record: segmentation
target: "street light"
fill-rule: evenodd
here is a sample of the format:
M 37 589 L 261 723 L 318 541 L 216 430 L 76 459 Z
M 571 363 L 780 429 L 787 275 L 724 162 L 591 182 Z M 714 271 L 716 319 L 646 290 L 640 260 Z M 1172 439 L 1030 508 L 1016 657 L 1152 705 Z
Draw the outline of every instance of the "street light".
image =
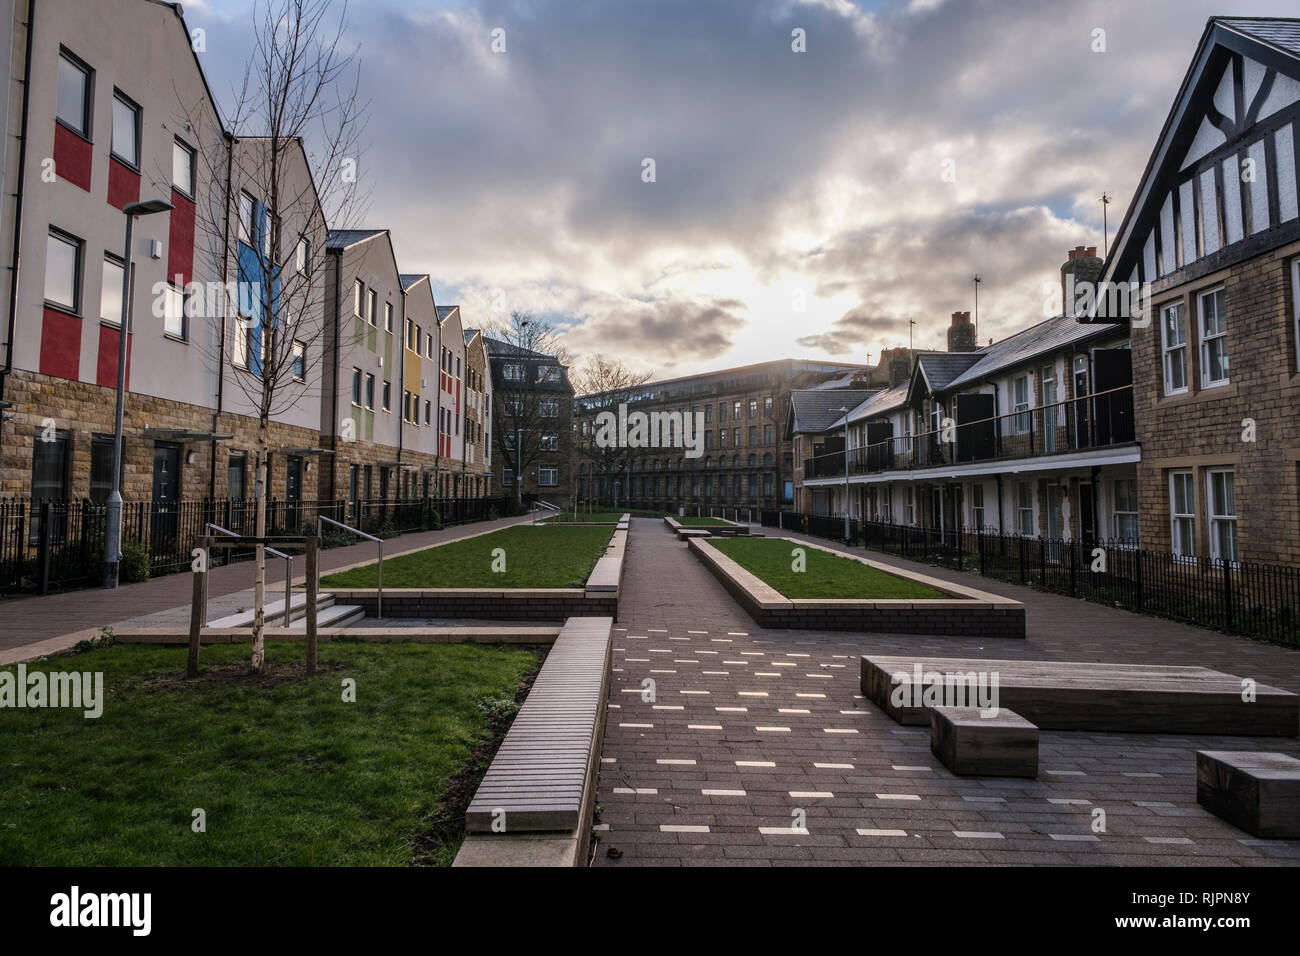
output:
M 850 543 L 849 490 L 849 474 L 848 415 L 849 411 L 848 407 L 842 407 L 840 410 L 844 418 L 844 452 L 845 456 L 844 465 L 845 470 L 844 483 L 844 539 L 846 544 Z
M 107 504 L 104 561 L 104 588 L 113 589 L 118 587 L 122 514 L 122 498 L 120 490 L 125 374 L 130 308 L 133 222 L 135 217 L 169 211 L 175 207 L 168 202 L 158 199 L 127 204 L 122 210 L 126 218 L 121 323 L 120 322 L 116 391 L 112 488 Z

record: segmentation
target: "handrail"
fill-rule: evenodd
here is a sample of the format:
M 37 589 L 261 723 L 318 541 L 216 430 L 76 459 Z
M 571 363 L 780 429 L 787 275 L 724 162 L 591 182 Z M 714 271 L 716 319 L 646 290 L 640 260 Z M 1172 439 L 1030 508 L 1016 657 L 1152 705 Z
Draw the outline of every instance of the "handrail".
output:
M 383 557 L 383 540 L 377 537 L 333 519 L 318 514 L 318 534 L 323 540 L 323 525 L 327 523 L 376 543 L 378 552 L 377 618 L 382 618 L 383 577 L 382 573 Z M 318 564 L 317 573 L 319 578 L 320 569 Z
M 550 509 L 556 514 L 562 513 L 562 509 L 555 505 L 539 498 L 534 501 L 534 509 L 532 522 L 534 525 L 538 523 L 538 514 L 544 509 Z
M 284 618 L 286 628 L 290 626 L 291 616 L 292 556 L 269 546 L 264 546 L 266 553 L 278 558 L 286 559 L 285 603 Z M 232 537 L 242 537 L 237 533 L 208 521 L 205 525 L 205 531 L 213 530 Z M 204 579 L 205 597 L 205 610 L 207 606 L 206 596 L 207 578 L 206 575 Z M 206 619 L 203 626 L 207 625 Z

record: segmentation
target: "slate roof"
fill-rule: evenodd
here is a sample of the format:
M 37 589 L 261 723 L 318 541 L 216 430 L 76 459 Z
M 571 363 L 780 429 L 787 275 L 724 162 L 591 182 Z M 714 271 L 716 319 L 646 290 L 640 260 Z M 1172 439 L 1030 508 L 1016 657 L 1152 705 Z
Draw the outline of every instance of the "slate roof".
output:
M 1091 338 L 1115 333 L 1114 326 L 1080 325 L 1073 317 L 1058 316 L 1043 321 L 973 353 L 978 358 L 963 373 L 949 380 L 944 388 L 956 389 L 990 375 L 995 374 L 1039 356 Z
M 493 357 L 505 356 L 525 358 L 555 360 L 555 356 L 549 355 L 528 349 L 484 335 L 484 341 L 489 355 Z
M 851 410 L 875 393 L 871 391 L 842 389 L 836 390 L 804 389 L 791 391 L 793 431 L 801 433 L 814 433 L 826 431 L 833 423 L 842 420 L 843 414 L 840 409 L 847 406 Z
M 452 305 L 448 306 L 436 306 L 437 316 L 440 322 L 448 317 L 455 310 L 459 309 L 459 305 Z
M 344 250 L 359 243 L 383 234 L 388 230 L 380 229 L 346 229 L 342 230 L 331 230 L 327 239 L 326 248 L 332 250 Z
M 1300 19 L 1283 18 L 1223 17 L 1215 17 L 1211 19 L 1239 32 L 1244 33 L 1296 56 L 1300 56 Z
M 957 352 L 923 353 L 917 356 L 917 363 L 923 372 L 926 382 L 933 391 L 940 391 L 979 360 L 980 352 Z
M 417 284 L 422 280 L 427 280 L 431 278 L 426 274 L 400 274 L 400 280 L 404 290 L 409 289 Z
M 471 342 L 474 336 L 478 334 L 478 329 L 467 329 L 469 328 L 463 330 L 465 342 L 467 344 Z
M 895 410 L 906 405 L 909 391 L 909 383 L 903 383 L 875 393 L 849 412 L 848 419 L 851 422 L 859 421 Z M 830 428 L 842 427 L 845 418 L 842 416 L 831 424 Z

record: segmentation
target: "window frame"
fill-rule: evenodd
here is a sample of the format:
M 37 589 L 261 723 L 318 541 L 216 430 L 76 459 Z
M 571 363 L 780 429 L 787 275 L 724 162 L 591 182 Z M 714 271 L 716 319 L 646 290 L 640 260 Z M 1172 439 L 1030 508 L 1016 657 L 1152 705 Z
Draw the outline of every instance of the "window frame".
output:
M 255 248 L 255 234 L 257 227 L 257 210 L 258 202 L 256 198 L 246 190 L 241 189 L 237 198 L 237 241 L 242 243 L 251 249 Z M 248 221 L 245 223 L 245 206 L 246 202 L 248 207 Z
M 140 162 L 142 149 L 142 107 L 128 95 L 116 86 L 113 91 L 112 104 L 112 134 L 110 138 L 110 156 L 135 172 L 141 172 Z M 117 117 L 116 108 L 118 104 L 126 107 L 134 116 L 134 140 L 135 160 L 129 159 L 117 151 L 116 137 Z
M 1228 324 L 1226 313 L 1226 297 L 1225 286 L 1220 286 L 1197 294 L 1197 303 L 1199 352 L 1201 360 L 1201 386 L 1203 390 L 1227 386 L 1231 381 L 1229 352 L 1227 346 Z M 1216 318 L 1222 318 L 1222 331 L 1212 335 L 1207 332 L 1206 322 L 1205 301 L 1216 296 L 1221 296 L 1224 306 L 1222 314 L 1216 309 Z M 1209 350 L 1210 342 L 1221 342 L 1223 350 L 1222 356 L 1225 375 L 1222 379 L 1213 380 L 1209 378 L 1210 373 Z
M 86 141 L 91 141 L 93 117 L 93 99 L 95 71 L 88 63 L 65 47 L 60 45 L 57 59 L 66 61 L 68 65 L 80 71 L 84 79 L 81 105 L 82 109 L 81 128 L 79 129 L 59 115 L 58 95 L 59 81 L 59 72 L 56 65 L 55 104 L 55 119 L 57 123 Z
M 101 287 L 100 322 L 109 325 L 114 328 L 120 328 L 122 323 L 121 297 L 123 280 L 125 276 L 125 265 L 120 256 L 106 250 L 103 257 L 101 268 Z M 111 263 L 119 270 L 116 280 L 112 283 L 119 306 L 118 314 L 114 319 L 104 315 L 104 292 L 109 286 L 104 277 L 104 267 Z
M 1191 563 L 1196 562 L 1196 485 L 1194 472 L 1190 469 L 1170 469 L 1167 480 L 1168 506 L 1170 521 L 1170 550 L 1176 560 Z M 1181 512 L 1176 510 L 1176 485 L 1182 478 L 1186 479 L 1187 494 L 1190 499 L 1191 511 Z M 1179 531 L 1179 522 L 1190 522 L 1189 541 L 1184 541 L 1183 536 Z
M 194 199 L 196 195 L 197 183 L 197 150 L 178 136 L 173 137 L 173 157 L 171 183 L 173 189 L 190 199 Z M 183 188 L 176 183 L 176 161 L 178 148 L 188 156 L 190 185 L 188 189 Z
M 304 343 L 296 339 L 291 342 L 291 358 L 290 367 L 293 380 L 301 383 L 306 381 L 306 347 Z
M 1139 510 L 1139 502 L 1136 478 L 1113 478 L 1111 487 L 1112 501 L 1111 518 L 1113 538 L 1129 547 L 1137 547 L 1140 541 Z M 1133 491 L 1131 502 L 1124 502 L 1120 490 L 1121 484 L 1131 484 Z M 1136 532 L 1131 538 L 1122 533 L 1122 523 L 1131 518 Z M 1129 504 L 1133 509 L 1121 508 L 1121 504 Z
M 188 342 L 188 335 L 187 296 L 183 286 L 178 286 L 173 282 L 166 282 L 164 292 L 163 336 L 171 340 L 181 342 Z M 170 317 L 168 307 L 173 295 L 179 296 L 179 312 L 180 332 L 174 331 L 168 327 Z
M 1236 566 L 1240 556 L 1238 529 L 1239 514 L 1236 508 L 1235 493 L 1235 469 L 1230 467 L 1215 467 L 1206 469 L 1205 474 L 1206 487 L 1207 525 L 1209 536 L 1209 553 L 1212 561 L 1221 561 L 1230 566 Z M 1216 476 L 1228 476 L 1231 492 L 1233 510 L 1231 514 L 1218 514 L 1216 509 L 1214 480 Z M 1233 554 L 1229 557 L 1222 553 L 1219 542 L 1218 525 L 1230 523 Z
M 46 305 L 59 311 L 74 315 L 80 315 L 82 310 L 84 287 L 83 273 L 84 269 L 85 241 L 71 233 L 52 225 L 48 228 L 43 295 L 43 300 Z M 72 305 L 48 298 L 49 284 L 49 268 L 50 264 L 49 245 L 51 240 L 61 242 L 73 248 Z
M 1162 377 L 1163 394 L 1167 396 L 1186 394 L 1189 390 L 1189 348 L 1186 309 L 1184 304 L 1181 300 L 1161 307 L 1161 329 Z M 1169 345 L 1169 330 L 1167 319 L 1170 313 L 1175 313 L 1181 318 L 1182 342 Z M 1172 388 L 1170 384 L 1171 356 L 1176 352 L 1181 352 L 1182 387 Z

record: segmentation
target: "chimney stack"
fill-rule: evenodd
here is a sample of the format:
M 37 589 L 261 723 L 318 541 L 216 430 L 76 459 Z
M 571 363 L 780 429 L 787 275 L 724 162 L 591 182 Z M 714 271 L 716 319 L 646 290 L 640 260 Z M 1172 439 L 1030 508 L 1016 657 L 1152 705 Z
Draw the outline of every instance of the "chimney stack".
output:
M 1074 316 L 1074 305 L 1080 294 L 1079 286 L 1095 283 L 1100 279 L 1104 263 L 1098 255 L 1096 247 L 1087 247 L 1080 245 L 1067 252 L 1067 260 L 1061 267 L 1062 315 Z M 1073 276 L 1074 291 L 1072 295 L 1067 276 Z M 1091 298 L 1095 301 L 1095 293 Z
M 977 345 L 974 327 L 971 321 L 971 312 L 952 312 L 950 328 L 947 333 L 947 346 L 949 352 L 969 352 L 977 350 Z
M 909 380 L 911 375 L 911 357 L 908 349 L 904 347 L 900 347 L 890 350 L 886 350 L 882 356 L 882 362 L 888 370 L 890 387 L 906 384 Z

